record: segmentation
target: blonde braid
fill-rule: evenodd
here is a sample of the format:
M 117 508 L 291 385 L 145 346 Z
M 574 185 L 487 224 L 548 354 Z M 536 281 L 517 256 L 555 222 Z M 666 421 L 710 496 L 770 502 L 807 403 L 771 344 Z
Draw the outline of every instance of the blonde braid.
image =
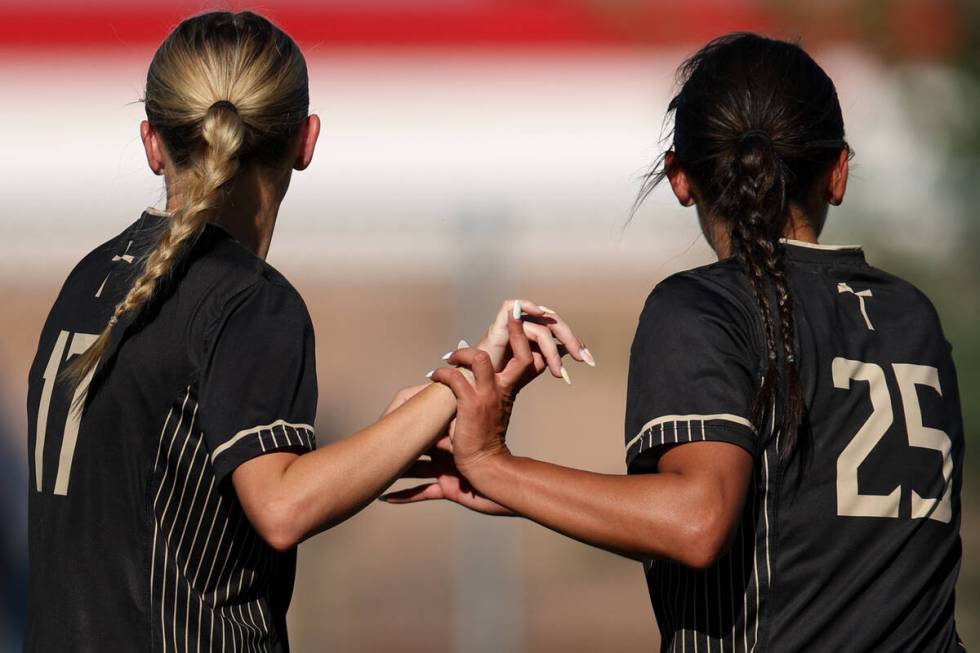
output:
M 116 306 L 113 314 L 96 341 L 65 370 L 68 379 L 77 385 L 93 370 L 106 350 L 113 330 L 120 319 L 127 314 L 137 312 L 153 295 L 160 281 L 168 275 L 184 250 L 194 242 L 204 229 L 208 218 L 221 204 L 223 187 L 234 178 L 239 168 L 238 154 L 244 139 L 244 126 L 237 112 L 224 104 L 214 104 L 206 112 L 201 127 L 201 136 L 207 147 L 199 163 L 192 167 L 191 174 L 183 194 L 183 203 L 170 217 L 168 226 L 147 258 L 143 270 L 121 302 Z
M 179 24 L 158 49 L 148 70 L 145 100 L 148 121 L 158 133 L 174 165 L 172 185 L 180 194 L 180 201 L 165 230 L 148 256 L 141 272 L 93 345 L 68 366 L 62 375 L 77 386 L 91 374 L 106 351 L 114 328 L 124 316 L 137 313 L 152 297 L 185 251 L 194 243 L 223 202 L 226 190 L 246 161 L 282 164 L 292 141 L 307 116 L 309 103 L 307 70 L 303 56 L 292 39 L 266 19 L 251 12 L 212 12 L 186 19 Z

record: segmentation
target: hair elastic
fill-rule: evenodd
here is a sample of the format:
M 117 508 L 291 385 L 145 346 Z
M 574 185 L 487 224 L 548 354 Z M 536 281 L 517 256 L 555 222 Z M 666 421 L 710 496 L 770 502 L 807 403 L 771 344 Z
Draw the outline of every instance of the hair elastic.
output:
M 209 107 L 209 111 L 216 108 L 224 108 L 238 114 L 238 108 L 231 102 L 227 100 L 220 100 L 215 102 Z
M 766 143 L 771 144 L 771 139 L 768 133 L 761 129 L 749 129 L 740 136 L 739 143 L 742 144 L 747 140 L 754 137 L 758 137 Z

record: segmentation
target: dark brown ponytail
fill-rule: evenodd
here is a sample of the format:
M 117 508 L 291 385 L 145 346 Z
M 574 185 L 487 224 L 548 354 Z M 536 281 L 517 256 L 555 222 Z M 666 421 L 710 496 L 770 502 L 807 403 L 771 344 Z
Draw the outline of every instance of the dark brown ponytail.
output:
M 786 193 L 787 171 L 775 151 L 768 135 L 763 130 L 749 130 L 739 139 L 729 180 L 722 195 L 714 202 L 717 215 L 732 216 L 730 238 L 732 252 L 742 265 L 759 309 L 766 340 L 766 364 L 752 410 L 753 422 L 761 426 L 768 411 L 773 409 L 778 395 L 782 394 L 781 427 L 787 451 L 793 449 L 803 410 L 796 355 L 792 295 L 787 284 L 783 260 L 778 244 L 789 218 Z
M 714 40 L 685 62 L 678 71 L 682 87 L 668 107 L 673 119 L 672 165 L 680 166 L 697 186 L 702 210 L 712 219 L 725 221 L 733 255 L 739 262 L 757 306 L 766 344 L 765 362 L 751 414 L 759 432 L 769 432 L 768 420 L 776 420 L 772 435 L 780 434 L 781 453 L 791 455 L 798 447 L 805 410 L 800 379 L 794 320 L 794 305 L 780 242 L 790 219 L 791 205 L 805 206 L 815 186 L 843 148 L 847 150 L 840 106 L 832 80 L 799 45 L 749 34 L 733 34 Z M 647 177 L 637 202 L 642 201 L 667 174 L 665 156 Z

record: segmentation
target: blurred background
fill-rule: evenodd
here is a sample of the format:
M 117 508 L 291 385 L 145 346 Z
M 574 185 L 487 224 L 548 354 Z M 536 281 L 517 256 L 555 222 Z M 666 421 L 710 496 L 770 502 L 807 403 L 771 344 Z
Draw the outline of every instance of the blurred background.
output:
M 976 0 L 374 0 L 272 0 L 215 4 L 202 0 L 0 0 L 0 192 L 3 226 L 0 254 L 0 492 L 0 650 L 19 649 L 26 578 L 26 378 L 39 330 L 64 277 L 78 258 L 135 219 L 146 205 L 163 206 L 162 182 L 147 170 L 137 133 L 143 80 L 153 50 L 181 17 L 210 8 L 255 9 L 279 23 L 299 41 L 309 60 L 312 106 L 324 122 L 314 166 L 293 178 L 269 259 L 302 291 L 316 323 L 321 394 L 317 428 L 321 443 L 347 434 L 377 417 L 398 387 L 417 383 L 461 337 L 476 341 L 503 298 L 523 296 L 556 308 L 575 326 L 599 361 L 597 369 L 571 366 L 572 386 L 544 378 L 525 392 L 510 433 L 515 452 L 608 473 L 624 471 L 623 422 L 628 348 L 645 295 L 664 275 L 713 260 L 692 211 L 680 209 L 663 187 L 629 220 L 640 177 L 660 151 L 664 113 L 680 61 L 713 36 L 740 29 L 800 40 L 837 82 L 849 140 L 857 153 L 847 200 L 831 213 L 824 241 L 864 244 L 870 262 L 909 279 L 928 292 L 938 307 L 958 365 L 968 439 L 980 424 L 980 346 L 977 285 L 980 276 L 980 7 Z M 375 504 L 350 521 L 302 545 L 289 633 L 296 651 L 654 651 L 658 638 L 640 565 L 577 544 L 523 521 L 477 517 L 447 503 L 400 507 Z M 964 562 L 958 592 L 959 629 L 968 646 L 980 646 L 980 530 L 976 457 L 968 457 L 963 495 Z

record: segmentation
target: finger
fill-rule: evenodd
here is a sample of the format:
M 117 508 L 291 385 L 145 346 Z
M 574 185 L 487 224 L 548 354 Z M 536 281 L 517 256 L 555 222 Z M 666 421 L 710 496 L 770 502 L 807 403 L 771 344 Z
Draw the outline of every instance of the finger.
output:
M 506 326 L 508 317 L 516 310 L 520 319 L 543 319 L 544 310 L 536 304 L 527 300 L 506 300 L 501 305 L 480 345 L 484 349 L 490 353 L 493 360 L 495 370 L 499 371 L 503 369 L 506 363 L 507 330 Z
M 568 324 L 553 310 L 546 307 L 542 307 L 545 311 L 545 319 L 541 321 L 548 326 L 555 338 L 565 346 L 569 354 L 576 360 L 581 362 L 585 362 L 591 366 L 595 366 L 594 360 L 590 353 L 583 343 L 574 333 Z
M 512 360 L 515 360 L 522 365 L 528 365 L 532 358 L 532 353 L 531 344 L 525 330 L 525 325 L 520 321 L 509 318 L 507 325 L 509 343 L 512 353 Z
M 529 340 L 534 342 L 546 361 L 549 369 L 553 376 L 557 378 L 562 378 L 561 370 L 562 368 L 561 356 L 557 346 L 554 341 L 552 334 L 548 327 L 530 323 L 524 321 L 523 329 Z
M 535 374 L 539 374 L 547 368 L 547 362 L 544 358 L 540 353 L 536 351 L 532 351 L 532 367 Z
M 473 367 L 477 353 L 483 352 L 479 349 L 474 347 L 470 347 L 457 350 L 451 353 L 449 357 L 445 360 L 451 365 L 458 366 L 464 366 L 469 368 Z
M 388 493 L 379 497 L 379 500 L 389 503 L 396 504 L 402 504 L 441 499 L 446 498 L 441 488 L 438 483 L 434 482 Z
M 505 332 L 508 318 L 514 314 L 514 304 L 518 302 L 520 314 L 526 314 L 537 317 L 543 317 L 547 312 L 541 307 L 535 303 L 525 299 L 516 299 L 512 300 L 505 300 L 502 304 L 491 328 Z
M 518 320 L 523 316 L 543 317 L 547 314 L 547 310 L 534 302 L 526 299 L 517 299 L 513 301 L 518 304 L 520 311 L 518 314 Z M 512 306 L 511 314 L 513 317 L 514 311 Z
M 427 453 L 434 458 L 439 454 L 446 452 L 451 456 L 452 450 L 451 436 L 447 435 L 438 440 L 428 451 Z
M 458 400 L 462 401 L 473 398 L 473 390 L 470 384 L 459 370 L 452 368 L 438 368 L 432 375 L 432 380 L 443 384 L 449 387 Z
M 476 382 L 477 389 L 485 392 L 494 390 L 496 389 L 495 380 L 495 372 L 490 355 L 481 350 L 474 354 L 474 359 L 472 369 Z
M 449 359 L 452 354 L 456 351 L 460 349 L 466 348 L 470 346 L 466 340 L 461 339 L 458 343 L 456 349 L 450 351 L 443 355 L 440 359 L 445 361 Z
M 476 382 L 478 388 L 484 388 L 492 387 L 495 372 L 491 358 L 486 352 L 477 348 L 467 348 L 455 352 L 449 357 L 448 362 L 454 365 L 462 365 L 468 368 L 473 372 Z
M 514 356 L 500 374 L 501 381 L 509 387 L 513 387 L 526 375 L 533 364 L 533 358 L 530 345 L 521 322 L 510 317 L 508 323 L 509 342 Z

